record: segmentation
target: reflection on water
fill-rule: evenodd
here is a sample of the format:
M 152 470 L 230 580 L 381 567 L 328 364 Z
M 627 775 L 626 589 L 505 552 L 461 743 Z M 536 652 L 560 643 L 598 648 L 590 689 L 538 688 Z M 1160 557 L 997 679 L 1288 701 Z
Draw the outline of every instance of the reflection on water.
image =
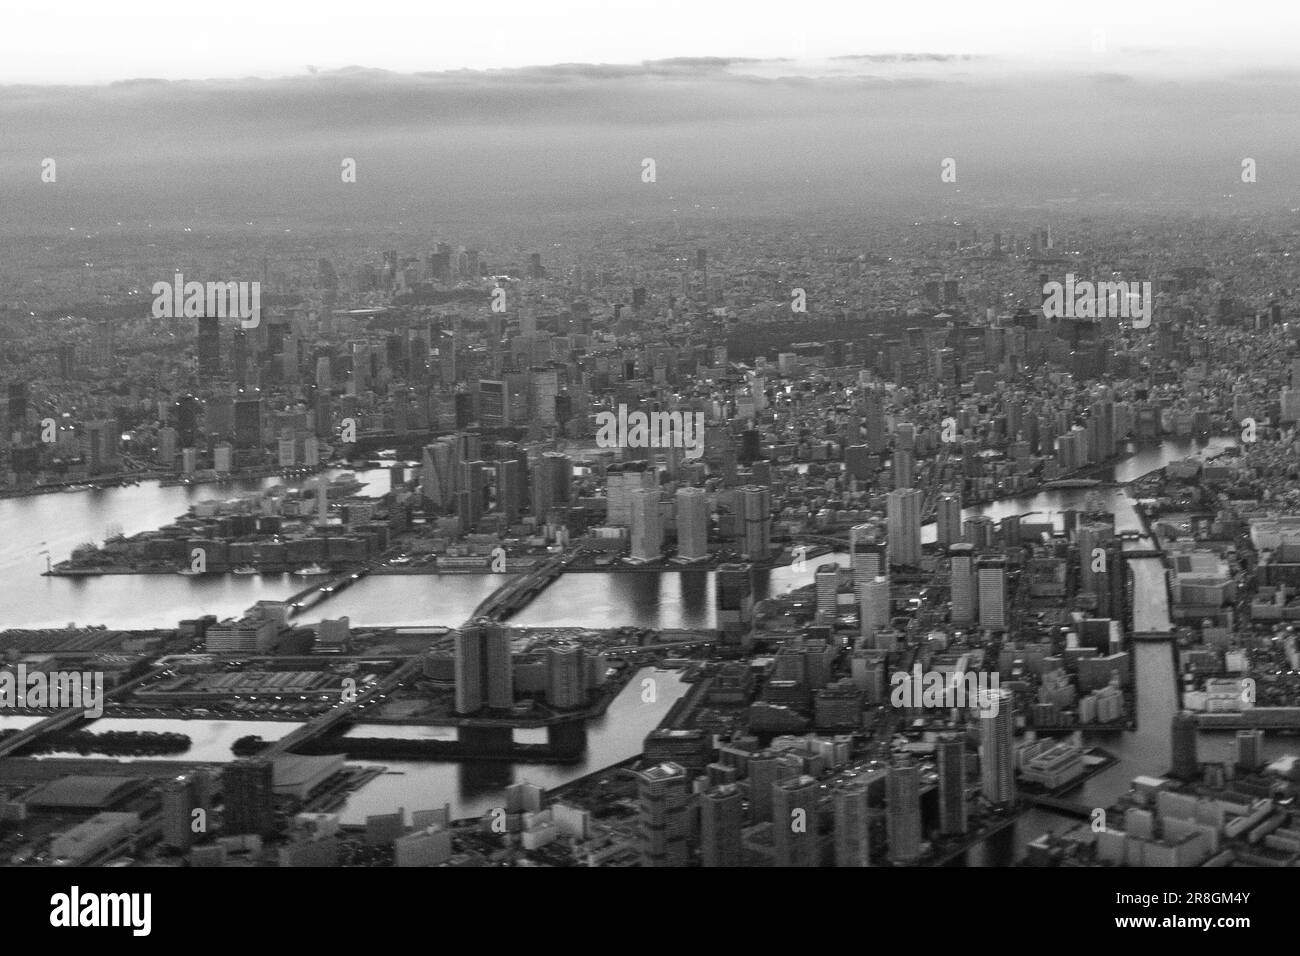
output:
M 478 816 L 503 803 L 503 789 L 513 783 L 525 781 L 549 789 L 633 757 L 640 752 L 644 737 L 657 726 L 669 709 L 691 687 L 680 679 L 680 672 L 646 668 L 630 680 L 602 717 L 588 724 L 588 749 L 582 763 L 572 765 L 485 763 L 440 763 L 409 761 L 383 761 L 390 772 L 377 777 L 353 794 L 339 810 L 344 824 L 364 824 L 367 815 L 395 812 L 400 806 L 408 811 L 437 808 L 450 802 L 454 818 Z M 658 688 L 653 704 L 641 700 L 641 674 L 653 673 Z M 540 739 L 534 731 L 515 735 L 520 742 L 544 741 L 544 728 Z M 395 735 L 405 736 L 412 731 L 439 730 L 444 728 L 391 728 Z
M 191 747 L 182 753 L 152 756 L 147 759 L 224 763 L 235 759 L 230 748 L 236 740 L 249 735 L 259 736 L 266 741 L 279 740 L 303 724 L 290 721 L 248 721 L 232 720 L 129 718 L 100 718 L 81 728 L 92 733 L 122 731 L 183 734 L 191 738 Z M 77 753 L 70 752 L 45 755 L 52 758 L 79 757 Z M 135 758 L 123 757 L 117 759 L 128 760 Z

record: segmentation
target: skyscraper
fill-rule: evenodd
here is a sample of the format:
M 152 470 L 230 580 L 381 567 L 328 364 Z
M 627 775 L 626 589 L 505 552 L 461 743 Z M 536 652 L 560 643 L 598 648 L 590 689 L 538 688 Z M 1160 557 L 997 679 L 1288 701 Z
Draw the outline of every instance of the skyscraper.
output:
M 979 721 L 981 740 L 980 759 L 982 786 L 982 792 L 986 800 L 995 806 L 1005 806 L 1014 802 L 1016 795 L 1014 771 L 1014 719 L 1013 696 L 1010 691 L 998 688 L 987 691 L 987 695 L 996 705 L 996 713 L 990 716 L 981 714 Z M 992 709 L 987 700 L 980 700 L 983 709 Z
M 524 464 L 516 459 L 504 459 L 496 463 L 496 509 L 511 523 L 518 520 L 523 511 L 527 495 Z
M 937 511 L 936 542 L 941 546 L 947 547 L 962 540 L 962 509 L 960 497 L 954 494 L 943 494 L 938 498 Z
M 833 794 L 834 818 L 835 863 L 836 867 L 870 867 L 870 826 L 869 793 L 866 785 L 859 782 L 847 782 L 836 788 Z
M 688 560 L 697 560 L 708 556 L 708 502 L 704 489 L 692 487 L 679 488 L 676 494 L 677 551 L 680 558 Z
M 273 775 L 273 763 L 269 760 L 253 758 L 234 761 L 222 771 L 223 813 L 222 831 L 228 835 L 256 834 L 269 837 L 275 830 Z
M 662 555 L 663 534 L 658 489 L 637 489 L 632 493 L 631 552 L 631 557 L 637 560 L 649 561 L 658 559 Z
M 838 583 L 839 577 L 838 566 L 829 562 L 818 567 L 815 574 L 816 613 L 819 619 L 833 620 L 837 612 L 838 598 Z
M 768 556 L 771 538 L 771 493 L 768 488 L 750 485 L 737 490 L 737 501 L 739 524 L 738 542 L 742 558 L 749 560 L 762 560 Z
M 468 625 L 457 632 L 455 639 L 455 669 L 456 679 L 455 700 L 456 712 L 463 714 L 475 713 L 486 706 L 495 709 L 509 709 L 513 703 L 513 676 L 509 633 L 505 628 L 492 622 L 482 621 Z
M 967 830 L 967 810 L 965 798 L 965 775 L 966 755 L 964 739 L 959 734 L 942 736 L 936 743 L 937 770 L 939 781 L 939 803 L 940 831 L 945 834 L 964 834 Z
M 893 862 L 910 863 L 921 855 L 922 825 L 920 798 L 920 767 L 914 763 L 906 762 L 890 767 L 886 784 L 887 794 L 886 818 L 888 837 L 888 857 Z
M 739 786 L 733 783 L 717 785 L 700 795 L 701 825 L 701 865 L 707 867 L 735 867 L 743 864 L 743 847 L 741 833 L 743 825 L 743 796 Z
M 772 787 L 772 831 L 776 865 L 783 867 L 817 867 L 820 862 L 820 846 L 817 822 L 817 797 L 820 787 L 815 778 L 806 774 L 775 782 Z
M 641 771 L 632 771 L 638 779 L 638 838 L 643 866 L 664 867 L 679 867 L 687 865 L 691 796 L 687 771 L 680 764 L 665 762 Z
M 533 482 L 533 512 L 539 520 L 545 520 L 552 508 L 568 505 L 571 499 L 571 489 L 573 470 L 572 462 L 568 455 L 556 452 L 546 452 L 540 458 L 537 464 Z
M 889 571 L 888 548 L 875 524 L 860 524 L 852 527 L 850 531 L 850 559 L 853 571 L 855 589 L 859 588 L 881 575 L 888 575 Z
M 894 489 L 906 489 L 913 488 L 915 483 L 915 461 L 914 454 L 910 451 L 896 448 L 892 457 L 892 476 Z
M 888 577 L 882 575 L 858 588 L 860 631 L 863 647 L 874 647 L 874 640 L 877 631 L 889 626 L 890 620 L 890 582 Z
M 752 624 L 754 599 L 753 592 L 752 565 L 744 563 L 726 563 L 719 566 L 715 574 L 715 597 L 717 604 L 717 625 L 723 633 L 723 640 L 727 643 L 740 643 L 748 634 Z
M 977 567 L 979 610 L 979 623 L 982 630 L 1003 631 L 1007 628 L 1006 598 L 1006 563 L 1004 558 L 991 556 L 980 558 Z
M 914 567 L 920 565 L 921 551 L 921 515 L 922 493 L 914 489 L 897 489 L 889 493 L 887 500 L 889 554 L 891 565 Z
M 197 359 L 199 376 L 206 378 L 215 378 L 221 374 L 220 333 L 220 319 L 216 316 L 202 316 L 197 319 Z
M 974 574 L 974 547 L 967 543 L 958 543 L 950 546 L 950 620 L 955 625 L 972 625 L 975 619 Z
M 1199 777 L 1199 762 L 1197 754 L 1197 725 L 1195 715 L 1188 711 L 1179 711 L 1172 717 L 1171 742 L 1172 755 L 1170 775 L 1185 781 L 1191 781 Z

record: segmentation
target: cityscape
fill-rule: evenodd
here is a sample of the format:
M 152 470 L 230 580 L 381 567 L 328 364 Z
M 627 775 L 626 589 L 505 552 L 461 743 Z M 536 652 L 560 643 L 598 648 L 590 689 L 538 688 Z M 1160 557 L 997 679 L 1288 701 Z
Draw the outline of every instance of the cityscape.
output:
M 916 151 L 916 183 L 803 208 L 803 199 L 673 184 L 672 147 L 630 146 L 619 145 L 626 196 L 548 213 L 549 193 L 473 212 L 462 198 L 354 199 L 384 161 L 323 145 L 299 174 L 317 193 L 184 206 L 176 173 L 129 217 L 73 147 L 32 154 L 0 245 L 0 864 L 11 868 L 1054 868 L 1264 868 L 1300 866 L 1300 235 L 1294 176 L 1255 194 L 1256 158 L 1231 157 L 1212 196 L 1170 182 L 1137 191 L 979 185 L 960 153 Z M 662 80 L 728 88 L 713 66 L 663 61 Z M 83 116 L 70 106 L 48 122 L 56 141 Z M 190 96 L 182 81 L 159 81 L 140 95 Z M 485 193 L 515 186 L 484 158 Z M 37 142 L 44 121 L 19 117 L 23 137 Z M 809 166 L 810 189 L 824 190 L 829 167 Z M 504 116 L 500 127 L 526 136 L 527 118 Z M 283 154 L 301 157 L 290 123 Z

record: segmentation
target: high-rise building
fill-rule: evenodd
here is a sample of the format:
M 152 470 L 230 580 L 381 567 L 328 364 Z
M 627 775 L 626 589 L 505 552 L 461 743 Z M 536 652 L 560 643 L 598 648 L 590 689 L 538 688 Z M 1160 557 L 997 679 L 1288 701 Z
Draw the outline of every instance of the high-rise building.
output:
M 197 319 L 197 359 L 199 376 L 206 378 L 215 378 L 221 374 L 220 319 L 216 316 L 202 316 Z
M 839 574 L 837 565 L 829 563 L 818 567 L 815 573 L 816 612 L 819 619 L 833 620 L 837 613 L 838 601 L 838 588 Z
M 799 775 L 772 784 L 772 832 L 776 865 L 783 867 L 815 867 L 820 865 L 820 841 L 818 831 L 817 802 L 820 786 L 815 778 L 807 775 Z
M 708 556 L 708 500 L 705 492 L 702 488 L 684 487 L 676 492 L 677 553 L 680 558 L 688 560 L 702 559 Z
M 458 484 L 459 456 L 454 442 L 446 439 L 442 439 L 424 447 L 421 474 L 421 490 L 424 497 L 429 500 L 435 509 L 444 510 L 454 502 Z
M 723 640 L 727 643 L 739 643 L 748 635 L 752 625 L 754 600 L 753 589 L 752 565 L 743 563 L 726 563 L 719 566 L 715 574 L 715 597 L 717 604 L 717 626 L 723 633 Z
M 552 508 L 568 505 L 571 500 L 571 490 L 573 471 L 572 460 L 566 454 L 555 452 L 547 452 L 542 454 L 537 463 L 533 480 L 533 514 L 540 520 L 544 520 Z
M 954 494 L 944 494 L 939 496 L 937 507 L 936 541 L 940 546 L 947 547 L 962 540 L 962 507 L 960 497 Z
M 1199 760 L 1197 754 L 1197 724 L 1195 715 L 1189 711 L 1179 711 L 1172 717 L 1171 740 L 1172 755 L 1170 775 L 1184 781 L 1190 781 L 1198 778 L 1200 774 Z
M 523 512 L 527 496 L 527 492 L 524 463 L 516 459 L 504 459 L 496 463 L 496 509 L 511 523 L 517 521 Z
M 837 787 L 833 794 L 834 818 L 835 863 L 837 867 L 870 867 L 870 828 L 869 791 L 865 784 L 858 782 L 848 782 Z
M 261 426 L 263 403 L 261 397 L 246 397 L 235 400 L 235 449 L 244 451 L 258 449 L 262 447 L 262 430 Z
M 1016 797 L 1014 770 L 1014 718 L 1013 695 L 1009 690 L 999 688 L 986 691 L 988 699 L 980 700 L 982 710 L 996 712 L 988 714 L 981 713 L 979 721 L 981 739 L 980 758 L 982 792 L 986 800 L 995 806 L 1005 806 L 1014 802 Z
M 658 489 L 647 489 L 634 490 L 631 497 L 631 558 L 642 561 L 653 561 L 662 556 L 663 532 Z
M 919 567 L 921 556 L 921 516 L 922 492 L 914 489 L 899 489 L 890 492 L 887 499 L 889 560 L 894 566 Z
M 914 487 L 915 481 L 915 460 L 913 452 L 897 448 L 893 453 L 891 466 L 894 489 L 909 489 Z
M 967 809 L 965 795 L 965 778 L 966 756 L 964 738 L 956 734 L 942 736 L 936 743 L 936 754 L 939 789 L 939 813 L 940 831 L 945 834 L 964 834 L 967 830 Z
M 1236 753 L 1235 758 L 1235 767 L 1250 773 L 1257 772 L 1264 762 L 1264 731 L 1259 729 L 1238 730 L 1235 740 Z
M 890 767 L 886 783 L 886 813 L 888 856 L 892 862 L 909 863 L 921 857 L 922 819 L 920 800 L 920 766 L 907 762 Z
M 873 454 L 879 454 L 884 450 L 885 442 L 885 421 L 883 393 L 875 390 L 868 390 L 863 394 L 862 401 L 863 426 L 867 445 Z
M 456 712 L 463 714 L 472 714 L 487 706 L 493 709 L 509 709 L 513 704 L 513 676 L 509 631 L 494 622 L 482 621 L 468 625 L 457 632 L 455 639 L 455 667 L 456 679 L 455 700 Z
M 165 846 L 182 850 L 187 849 L 195 842 L 198 835 L 207 832 L 206 816 L 212 809 L 208 806 L 209 784 L 206 770 L 188 772 L 168 779 L 162 786 L 162 841 Z M 203 821 L 203 826 L 196 826 L 196 821 Z M 197 816 L 195 810 L 203 811 Z
M 254 758 L 237 760 L 229 764 L 221 773 L 221 787 L 223 795 L 222 831 L 228 835 L 255 834 L 265 836 L 273 835 L 276 829 L 274 797 L 273 764 L 270 760 Z
M 850 530 L 850 556 L 855 588 L 859 588 L 882 575 L 888 575 L 889 571 L 888 548 L 876 525 L 870 524 L 854 525 Z
M 890 578 L 881 575 L 858 588 L 860 632 L 863 647 L 871 648 L 875 646 L 874 642 L 877 631 L 889 626 L 891 610 L 890 603 Z
M 492 380 L 480 380 L 478 384 L 479 402 L 479 421 L 484 428 L 496 428 L 510 425 L 510 406 L 509 393 L 505 382 Z
M 955 625 L 970 625 L 974 623 L 976 607 L 974 589 L 975 582 L 974 571 L 974 547 L 967 543 L 956 543 L 950 547 L 950 620 Z
M 547 647 L 547 702 L 553 707 L 561 709 L 572 709 L 583 705 L 586 701 L 586 663 L 583 649 L 578 645 L 560 645 Z
M 665 867 L 682 867 L 688 863 L 688 840 L 690 832 L 690 807 L 692 798 L 689 776 L 685 768 L 675 762 L 665 762 L 640 771 L 633 771 L 638 779 L 638 836 L 642 866 Z
M 771 536 L 771 490 L 760 486 L 748 485 L 737 490 L 737 504 L 739 524 L 738 543 L 741 556 L 748 560 L 763 560 L 769 555 Z
M 732 783 L 718 785 L 703 792 L 700 796 L 701 826 L 701 865 L 705 867 L 737 867 L 743 864 L 742 830 L 743 826 L 743 796 L 738 785 Z
M 977 568 L 979 611 L 979 624 L 981 629 L 992 631 L 1005 631 L 1007 626 L 1007 610 L 1006 563 L 1005 558 L 994 556 L 985 556 L 978 561 Z

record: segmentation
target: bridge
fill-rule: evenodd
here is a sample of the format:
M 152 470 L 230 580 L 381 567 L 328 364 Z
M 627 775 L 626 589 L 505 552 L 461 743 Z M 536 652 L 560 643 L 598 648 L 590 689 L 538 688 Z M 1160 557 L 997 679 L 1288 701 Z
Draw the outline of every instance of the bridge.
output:
M 306 723 L 290 734 L 272 743 L 258 754 L 259 758 L 273 759 L 288 752 L 293 748 L 323 734 L 336 725 L 353 717 L 358 708 L 380 695 L 388 693 L 423 669 L 423 655 L 418 655 L 409 659 L 390 674 L 365 689 L 358 689 L 356 701 L 343 703 Z
M 572 552 L 555 555 L 523 575 L 504 584 L 481 602 L 470 616 L 470 622 L 484 617 L 494 621 L 502 621 L 530 601 L 563 573 L 566 567 L 582 553 L 581 549 Z
M 86 717 L 84 709 L 74 708 L 61 711 L 0 741 L 0 758 L 13 754 L 42 736 L 63 730 Z M 104 701 L 127 695 L 137 686 L 160 675 L 167 669 L 167 665 L 155 666 L 140 676 L 119 686 L 112 691 L 104 695 Z

